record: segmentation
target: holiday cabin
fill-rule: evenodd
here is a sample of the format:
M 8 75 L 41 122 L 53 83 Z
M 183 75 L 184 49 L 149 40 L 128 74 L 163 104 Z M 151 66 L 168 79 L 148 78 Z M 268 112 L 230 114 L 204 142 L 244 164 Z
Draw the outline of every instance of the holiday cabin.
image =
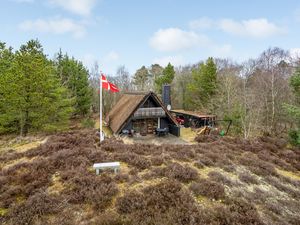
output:
M 154 92 L 130 92 L 128 93 L 124 93 L 120 99 L 115 106 L 111 110 L 106 118 L 106 122 L 110 127 L 114 134 L 119 134 L 134 131 L 134 132 L 144 136 L 144 135 L 155 134 L 157 130 L 168 130 L 168 132 L 176 136 L 180 136 L 180 128 L 176 120 L 167 108 L 167 100 L 164 105 L 163 103 Z M 163 99 L 167 99 L 169 97 L 169 94 L 165 95 L 163 93 Z

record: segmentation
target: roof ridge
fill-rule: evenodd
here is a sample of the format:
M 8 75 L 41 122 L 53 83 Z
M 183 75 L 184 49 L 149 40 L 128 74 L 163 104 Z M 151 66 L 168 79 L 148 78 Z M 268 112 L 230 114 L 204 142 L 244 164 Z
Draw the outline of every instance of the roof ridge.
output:
M 141 94 L 146 95 L 150 93 L 155 93 L 152 91 L 126 91 L 128 92 L 124 92 L 123 94 L 130 95 L 143 95 Z

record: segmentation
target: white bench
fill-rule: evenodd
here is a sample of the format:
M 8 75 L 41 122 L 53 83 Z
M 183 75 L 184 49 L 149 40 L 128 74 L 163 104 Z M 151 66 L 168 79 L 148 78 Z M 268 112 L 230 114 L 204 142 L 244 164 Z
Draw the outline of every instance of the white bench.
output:
M 108 162 L 106 163 L 95 163 L 93 166 L 94 169 L 96 169 L 96 174 L 99 175 L 99 170 L 113 169 L 116 174 L 119 171 L 120 167 L 120 163 L 118 162 Z

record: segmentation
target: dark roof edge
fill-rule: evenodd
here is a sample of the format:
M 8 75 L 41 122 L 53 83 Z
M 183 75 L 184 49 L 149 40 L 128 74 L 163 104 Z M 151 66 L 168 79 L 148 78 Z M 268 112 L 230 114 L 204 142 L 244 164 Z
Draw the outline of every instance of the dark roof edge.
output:
M 129 95 L 147 95 L 151 93 L 155 93 L 151 91 L 128 91 L 130 92 L 125 92 L 122 94 Z

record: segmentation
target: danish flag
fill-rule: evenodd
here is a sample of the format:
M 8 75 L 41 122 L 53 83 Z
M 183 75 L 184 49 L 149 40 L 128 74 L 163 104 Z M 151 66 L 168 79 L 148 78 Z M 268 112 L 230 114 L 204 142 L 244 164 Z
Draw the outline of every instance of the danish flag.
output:
M 119 90 L 117 86 L 112 83 L 109 83 L 111 93 L 112 92 L 119 92 Z
M 102 88 L 109 90 L 110 90 L 110 86 L 104 74 L 101 74 Z
M 106 76 L 103 74 L 101 74 L 101 76 L 102 88 L 106 89 L 112 92 L 119 92 L 119 91 L 118 87 L 114 84 L 107 81 Z

